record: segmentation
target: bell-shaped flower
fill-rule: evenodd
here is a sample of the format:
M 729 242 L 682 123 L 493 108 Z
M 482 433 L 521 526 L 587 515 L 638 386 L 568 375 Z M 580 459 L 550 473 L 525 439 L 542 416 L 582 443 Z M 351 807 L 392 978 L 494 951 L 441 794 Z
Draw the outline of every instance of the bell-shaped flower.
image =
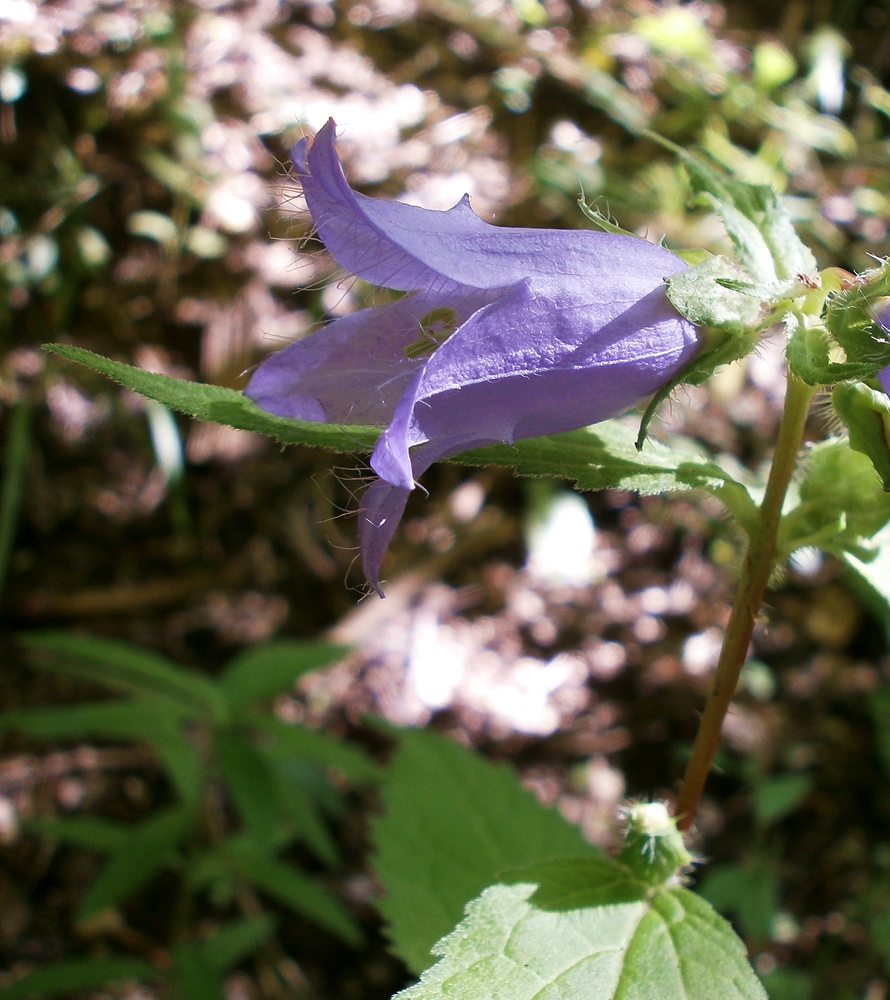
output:
M 348 271 L 377 286 L 411 294 L 340 318 L 261 362 L 245 392 L 261 406 L 277 415 L 319 421 L 385 426 L 370 461 L 379 478 L 366 491 L 358 520 L 362 562 L 367 579 L 379 594 L 379 567 L 419 476 L 434 462 L 475 446 L 572 430 L 614 416 L 667 384 L 694 355 L 698 347 L 697 329 L 673 309 L 665 294 L 665 279 L 686 267 L 676 255 L 639 237 L 599 232 L 504 228 L 486 224 L 472 210 L 467 197 L 444 213 L 368 197 L 350 190 L 335 151 L 335 124 L 329 120 L 311 144 L 301 139 L 292 154 L 312 219 L 333 258 Z

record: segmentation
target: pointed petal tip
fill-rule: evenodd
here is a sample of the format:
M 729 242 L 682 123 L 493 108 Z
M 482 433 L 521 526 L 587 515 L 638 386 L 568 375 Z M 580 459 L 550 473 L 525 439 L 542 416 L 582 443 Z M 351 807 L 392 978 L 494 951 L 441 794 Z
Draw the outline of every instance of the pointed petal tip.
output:
M 291 154 L 292 161 L 297 171 L 301 176 L 307 173 L 308 168 L 307 163 L 307 158 L 309 143 L 308 137 L 303 137 L 292 147 Z
M 379 578 L 382 561 L 402 517 L 410 492 L 393 486 L 379 478 L 369 486 L 363 497 L 358 519 L 358 530 L 362 567 L 369 584 L 380 597 L 384 597 Z

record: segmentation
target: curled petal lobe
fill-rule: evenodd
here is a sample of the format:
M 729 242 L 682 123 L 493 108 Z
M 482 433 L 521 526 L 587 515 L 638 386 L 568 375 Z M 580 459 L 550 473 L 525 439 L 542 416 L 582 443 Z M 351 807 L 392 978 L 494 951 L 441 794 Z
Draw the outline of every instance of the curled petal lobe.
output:
M 258 404 L 279 415 L 334 422 L 374 424 L 385 427 L 370 460 L 379 479 L 367 489 L 358 520 L 362 562 L 368 580 L 379 593 L 380 564 L 419 477 L 433 462 L 474 446 L 570 430 L 614 416 L 669 383 L 699 350 L 696 327 L 677 313 L 665 295 L 665 279 L 686 267 L 671 251 L 639 238 L 608 233 L 500 228 L 477 218 L 466 197 L 445 213 L 367 197 L 350 190 L 335 151 L 335 125 L 328 121 L 311 145 L 304 140 L 294 149 L 294 161 L 312 217 L 331 254 L 341 266 L 372 283 L 410 295 L 339 319 L 261 363 L 246 391 Z

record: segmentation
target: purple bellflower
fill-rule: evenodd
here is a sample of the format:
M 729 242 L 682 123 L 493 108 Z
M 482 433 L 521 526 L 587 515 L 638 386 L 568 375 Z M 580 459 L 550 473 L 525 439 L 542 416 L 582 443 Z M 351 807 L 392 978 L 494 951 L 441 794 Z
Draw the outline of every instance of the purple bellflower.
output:
M 665 294 L 665 279 L 687 266 L 672 253 L 641 238 L 601 232 L 503 228 L 484 223 L 472 210 L 467 196 L 444 213 L 368 197 L 350 190 L 335 151 L 335 123 L 329 120 L 310 145 L 304 138 L 294 148 L 293 157 L 311 216 L 329 252 L 343 268 L 373 284 L 410 295 L 342 317 L 261 362 L 245 391 L 262 408 L 281 416 L 329 422 L 385 426 L 370 459 L 378 478 L 366 491 L 358 518 L 361 556 L 366 578 L 379 594 L 379 567 L 419 476 L 434 462 L 475 446 L 572 430 L 614 416 L 668 383 L 693 357 L 699 345 L 696 328 L 673 309 Z
M 890 397 L 890 365 L 881 370 L 877 375 L 878 380 L 885 393 Z M 890 305 L 887 305 L 880 313 L 877 318 L 884 331 L 890 334 Z

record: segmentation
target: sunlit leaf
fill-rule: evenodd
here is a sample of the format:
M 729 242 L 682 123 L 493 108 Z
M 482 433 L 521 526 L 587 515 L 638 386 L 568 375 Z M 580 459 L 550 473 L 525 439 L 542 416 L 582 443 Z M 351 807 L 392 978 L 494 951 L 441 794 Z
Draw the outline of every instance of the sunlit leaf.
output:
M 619 420 L 609 420 L 588 428 L 557 435 L 517 441 L 514 446 L 497 445 L 467 451 L 450 460 L 457 463 L 473 465 L 499 465 L 514 468 L 519 475 L 548 476 L 572 480 L 582 489 L 624 488 L 643 493 L 704 489 L 722 495 L 731 477 L 691 440 L 677 437 L 668 446 L 650 439 L 641 453 L 635 446 L 637 429 Z M 47 345 L 48 350 L 80 363 L 170 407 L 200 419 L 213 421 L 270 436 L 283 443 L 299 443 L 329 448 L 335 451 L 371 451 L 380 429 L 350 425 L 325 424 L 276 417 L 264 411 L 239 392 L 221 387 L 182 381 L 109 360 L 86 350 L 62 345 Z M 745 491 L 744 486 L 735 482 L 731 494 L 741 496 Z
M 669 885 L 653 891 L 618 863 L 596 858 L 558 861 L 525 869 L 511 876 L 510 883 L 491 886 L 469 905 L 464 921 L 435 947 L 442 959 L 424 974 L 419 983 L 398 995 L 401 1000 L 443 1000 L 458 997 L 486 1000 L 711 1000 L 765 1000 L 766 994 L 746 959 L 744 946 L 729 926 L 705 901 L 682 887 Z
M 541 806 L 507 767 L 493 764 L 449 740 L 430 732 L 406 731 L 401 734 L 401 745 L 386 774 L 383 815 L 374 822 L 375 868 L 387 892 L 378 905 L 389 923 L 388 932 L 397 953 L 417 972 L 429 965 L 432 945 L 459 922 L 466 903 L 507 870 L 561 855 L 579 856 L 597 853 L 578 831 L 553 810 Z

